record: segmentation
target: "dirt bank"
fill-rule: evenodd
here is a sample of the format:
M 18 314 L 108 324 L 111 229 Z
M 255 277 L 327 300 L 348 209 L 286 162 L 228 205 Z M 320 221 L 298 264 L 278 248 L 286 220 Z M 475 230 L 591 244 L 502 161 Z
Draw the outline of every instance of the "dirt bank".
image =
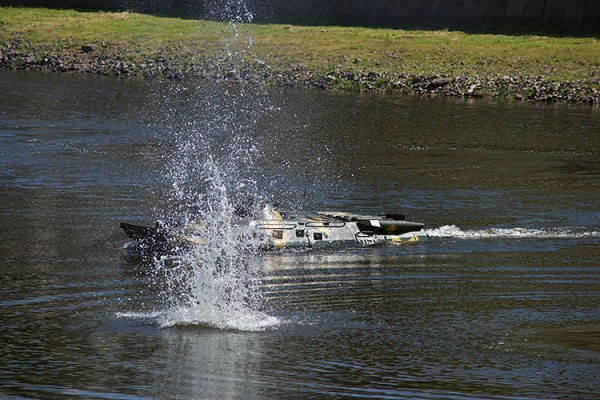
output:
M 593 77 L 589 84 L 574 81 L 550 82 L 542 76 L 509 75 L 497 76 L 480 76 L 476 74 L 451 76 L 440 74 L 420 74 L 416 75 L 392 73 L 380 71 L 333 69 L 324 73 L 311 70 L 300 65 L 270 66 L 265 63 L 256 61 L 234 65 L 227 57 L 207 58 L 191 62 L 188 56 L 171 51 L 159 52 L 151 56 L 145 56 L 142 62 L 130 62 L 127 50 L 104 44 L 91 44 L 82 46 L 77 52 L 68 51 L 57 53 L 18 39 L 0 44 L 0 68 L 4 69 L 106 75 L 125 77 L 163 78 L 176 80 L 197 79 L 244 84 L 260 84 L 335 90 L 363 91 L 431 96 L 450 96 L 472 98 L 487 98 L 599 104 L 600 91 L 592 86 L 598 86 L 599 77 Z

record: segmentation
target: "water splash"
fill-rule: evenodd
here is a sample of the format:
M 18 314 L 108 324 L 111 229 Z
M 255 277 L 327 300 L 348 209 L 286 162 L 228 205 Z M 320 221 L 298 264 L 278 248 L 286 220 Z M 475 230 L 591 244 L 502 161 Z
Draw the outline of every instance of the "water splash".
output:
M 479 229 L 463 230 L 455 225 L 447 225 L 438 228 L 427 230 L 427 234 L 431 237 L 441 237 L 439 238 L 449 237 L 463 239 L 479 239 L 502 238 L 533 238 L 542 239 L 546 238 L 550 239 L 555 238 L 559 239 L 580 238 L 600 238 L 600 232 L 584 228 L 570 227 L 540 228 L 539 229 L 514 227 L 515 228 L 495 228 Z
M 204 4 L 208 11 L 209 16 L 214 19 L 226 21 L 231 24 L 248 23 L 252 22 L 254 16 L 249 10 L 244 0 L 205 0 Z
M 196 239 L 200 244 L 191 249 L 181 249 L 174 255 L 154 259 L 152 276 L 156 282 L 160 281 L 160 296 L 166 309 L 156 314 L 154 319 L 163 327 L 194 324 L 215 327 L 221 329 L 260 330 L 279 325 L 279 320 L 262 312 L 264 302 L 259 287 L 260 277 L 257 253 L 260 243 L 244 220 L 249 217 L 261 201 L 261 191 L 258 187 L 259 172 L 256 166 L 261 152 L 255 133 L 258 121 L 267 115 L 271 108 L 265 90 L 240 86 L 203 86 L 195 88 L 174 83 L 174 89 L 164 97 L 164 108 L 168 111 L 174 148 L 165 163 L 165 178 L 170 186 L 168 206 L 162 213 L 167 225 L 193 223 L 203 228 Z M 240 36 L 235 24 L 252 21 L 251 15 L 242 1 L 217 2 L 221 7 L 214 11 L 227 19 L 234 34 L 226 47 L 229 62 L 237 62 L 231 58 L 245 57 L 249 45 L 246 40 L 240 50 L 235 50 Z

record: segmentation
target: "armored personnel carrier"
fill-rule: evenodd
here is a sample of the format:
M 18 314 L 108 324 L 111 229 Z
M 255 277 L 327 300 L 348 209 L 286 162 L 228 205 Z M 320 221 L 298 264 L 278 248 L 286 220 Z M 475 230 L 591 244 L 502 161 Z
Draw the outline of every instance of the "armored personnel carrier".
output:
M 408 243 L 420 241 L 428 237 L 424 230 L 424 224 L 417 222 L 407 221 L 403 215 L 397 214 L 366 215 L 334 211 L 285 211 L 279 210 L 270 204 L 263 206 L 260 218 L 244 222 L 261 248 L 267 250 L 297 248 L 325 248 L 380 245 L 398 243 Z M 125 246 L 127 250 L 161 253 L 171 252 L 175 249 L 180 249 L 205 244 L 205 235 L 211 234 L 206 222 L 197 222 L 169 229 L 158 222 L 154 228 L 122 223 L 120 226 L 132 241 Z

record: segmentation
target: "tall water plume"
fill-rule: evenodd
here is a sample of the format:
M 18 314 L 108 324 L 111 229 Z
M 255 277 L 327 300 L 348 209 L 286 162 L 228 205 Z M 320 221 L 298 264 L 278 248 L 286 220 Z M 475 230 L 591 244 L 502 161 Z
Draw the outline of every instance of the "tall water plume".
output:
M 160 276 L 163 283 L 162 297 L 166 303 L 167 311 L 160 314 L 160 323 L 164 326 L 179 324 L 203 324 L 221 328 L 252 330 L 260 329 L 277 324 L 277 319 L 260 312 L 262 297 L 258 288 L 259 274 L 256 253 L 259 245 L 244 220 L 252 216 L 261 201 L 256 164 L 262 150 L 254 135 L 258 121 L 265 117 L 270 107 L 266 92 L 258 87 L 219 85 L 204 85 L 196 86 L 173 83 L 174 87 L 163 98 L 172 131 L 174 150 L 165 162 L 165 177 L 170 184 L 169 201 L 164 217 L 180 224 L 194 223 L 200 228 L 196 240 L 200 244 L 173 257 L 162 257 L 154 260 L 155 276 Z M 239 63 L 249 55 L 251 39 L 242 38 L 237 25 L 241 23 L 250 22 L 252 18 L 243 1 L 233 0 L 224 2 L 207 2 L 218 16 L 229 21 L 230 35 L 224 38 L 224 50 L 226 57 L 219 62 Z

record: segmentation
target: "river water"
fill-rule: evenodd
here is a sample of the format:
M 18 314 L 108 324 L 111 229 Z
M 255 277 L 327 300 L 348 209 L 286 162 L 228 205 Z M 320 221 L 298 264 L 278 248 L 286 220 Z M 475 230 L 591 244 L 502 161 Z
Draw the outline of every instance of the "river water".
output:
M 595 398 L 600 388 L 600 110 L 585 105 L 543 104 L 377 96 L 282 89 L 258 90 L 81 76 L 0 71 L 0 398 L 192 399 L 339 398 L 403 399 L 532 398 Z M 253 255 L 254 287 L 261 309 L 227 322 L 198 318 L 192 307 L 174 310 L 168 299 L 178 287 L 148 272 L 149 265 L 125 257 L 120 249 L 127 239 L 118 226 L 121 221 L 148 224 L 169 212 L 172 183 L 164 166 L 179 164 L 180 172 L 205 166 L 178 156 L 188 128 L 191 133 L 204 129 L 211 155 L 197 147 L 203 158 L 226 159 L 239 176 L 224 175 L 225 180 L 245 179 L 244 173 L 252 174 L 262 197 L 277 200 L 282 206 L 362 212 L 395 211 L 426 224 L 431 239 L 413 245 L 324 251 L 280 252 Z M 246 165 L 228 145 L 236 129 L 246 131 L 236 149 L 246 146 L 256 153 Z M 195 121 L 214 121 L 213 114 L 228 116 L 218 129 Z

